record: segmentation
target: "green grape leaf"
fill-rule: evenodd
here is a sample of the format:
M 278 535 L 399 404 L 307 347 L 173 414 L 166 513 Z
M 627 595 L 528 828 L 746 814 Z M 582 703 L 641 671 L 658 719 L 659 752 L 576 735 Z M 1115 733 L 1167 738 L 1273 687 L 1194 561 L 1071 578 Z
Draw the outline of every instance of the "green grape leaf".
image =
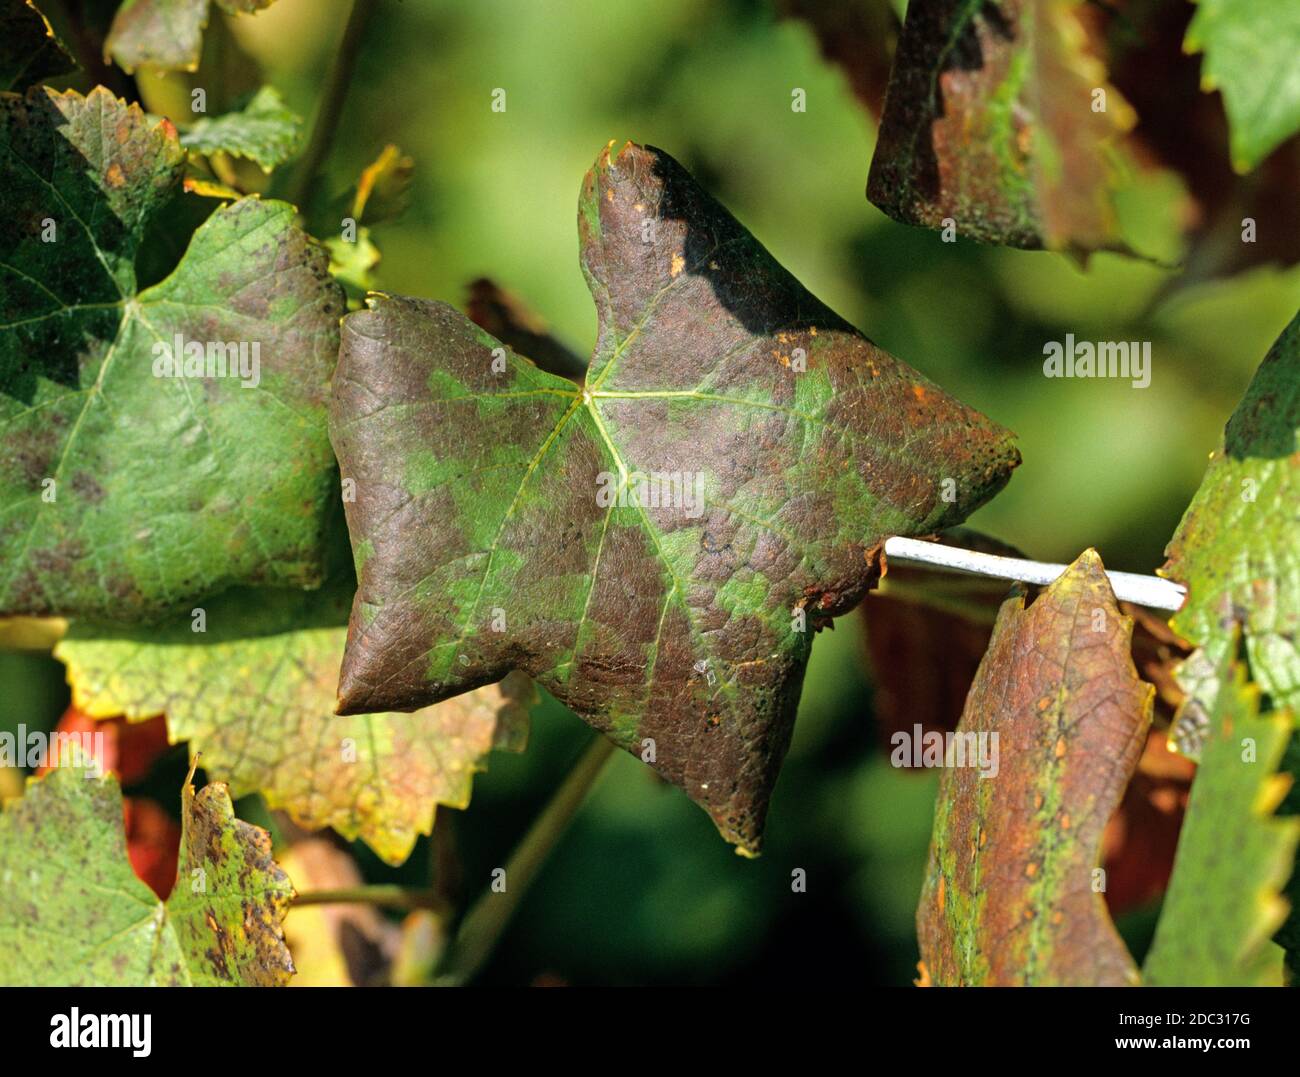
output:
M 0 184 L 8 206 L 0 237 L 0 614 L 85 615 L 129 621 L 151 616 L 232 584 L 315 586 L 322 580 L 326 518 L 337 493 L 325 418 L 344 296 L 328 276 L 326 255 L 294 223 L 294 209 L 282 202 L 245 199 L 218 209 L 198 228 L 176 270 L 155 286 L 136 292 L 134 263 L 143 233 L 178 186 L 184 154 L 169 123 L 151 126 L 142 112 L 98 88 L 87 97 L 33 88 L 26 98 L 0 97 Z
M 0 90 L 21 92 L 31 85 L 74 71 L 77 65 L 63 45 L 54 34 L 43 15 L 31 0 L 0 0 Z
M 180 136 L 181 145 L 192 151 L 203 154 L 222 152 L 253 160 L 267 173 L 293 157 L 299 149 L 303 126 L 302 119 L 288 108 L 274 87 L 262 87 L 241 109 L 215 117 L 199 119 Z
M 890 79 L 868 185 L 869 200 L 897 221 L 938 229 L 951 220 L 958 236 L 1017 247 L 1061 249 L 1079 252 L 1122 248 L 1112 199 L 1111 146 L 1135 121 L 1131 108 L 1107 81 L 1103 64 L 1088 50 L 1077 10 L 1080 0 L 915 0 L 909 6 Z M 1094 111 L 1095 91 L 1104 93 L 1104 111 Z
M 295 970 L 280 927 L 294 893 L 288 878 L 272 859 L 269 834 L 236 818 L 225 786 L 214 782 L 196 794 L 188 779 L 182 794 L 182 834 L 177 883 L 165 903 L 134 875 L 127 858 L 121 793 L 116 778 L 66 766 L 53 769 L 45 778 L 29 779 L 25 795 L 7 806 L 0 819 L 0 984 L 11 986 L 268 986 L 285 984 Z
M 235 796 L 256 792 L 307 828 L 331 827 L 349 839 L 361 837 L 389 864 L 405 861 L 419 834 L 431 833 L 436 804 L 466 808 L 473 774 L 492 747 L 522 749 L 534 688 L 522 674 L 416 713 L 336 717 L 332 713 L 353 585 L 345 578 L 314 592 L 240 588 L 211 599 L 203 608 L 203 632 L 196 632 L 194 616 L 186 615 L 148 630 L 74 623 L 54 654 L 65 662 L 77 708 L 94 717 L 144 720 L 165 713 L 172 742 L 187 741 L 210 776 L 228 782 Z
M 209 0 L 124 0 L 114 18 L 105 42 L 105 53 L 130 74 L 142 66 L 171 70 L 195 70 L 199 62 L 203 32 L 209 20 Z M 229 14 L 252 13 L 269 7 L 273 0 L 214 0 L 218 7 Z
M 1203 741 L 1215 731 L 1211 716 L 1222 693 L 1220 668 L 1234 659 L 1243 642 L 1250 677 L 1267 696 L 1270 707 L 1295 714 L 1300 708 L 1300 550 L 1295 542 L 1300 511 L 1300 312 L 1272 346 L 1225 427 L 1223 439 L 1168 548 L 1162 574 L 1187 584 L 1189 598 L 1171 622 L 1176 630 L 1199 648 L 1175 673 L 1188 698 L 1175 719 L 1172 737 L 1182 752 L 1205 763 Z M 1300 967 L 1300 917 L 1294 909 L 1281 935 L 1293 966 Z M 1300 754 L 1291 751 L 1282 768 L 1293 782 L 1300 781 Z M 1292 902 L 1300 901 L 1300 875 L 1288 887 Z M 1266 919 L 1275 906 L 1260 912 L 1260 902 L 1250 902 L 1248 910 Z M 1245 978 L 1249 970 L 1221 973 Z
M 877 576 L 879 547 L 892 534 L 926 534 L 956 523 L 1003 487 L 1019 458 L 1009 434 L 882 351 L 815 299 L 665 153 L 629 143 L 616 153 L 608 147 L 584 181 L 579 216 L 582 263 L 598 308 L 600 333 L 582 386 L 538 369 L 444 303 L 384 295 L 346 319 L 330 429 L 344 477 L 356 481 L 356 501 L 346 505 L 359 581 L 339 687 L 339 713 L 413 709 L 523 670 L 582 717 L 689 793 L 742 852 L 757 851 L 767 803 L 787 746 L 814 628 L 855 606 Z
M 1139 762 L 1151 719 L 1153 687 L 1140 680 L 1130 654 L 1133 620 L 1120 613 L 1099 556 L 1089 549 L 1027 607 L 1021 587 L 1002 605 L 987 652 L 972 685 L 940 783 L 930 854 L 917 916 L 921 958 L 934 985 L 1043 986 L 1125 985 L 1136 982 L 1137 971 L 1111 920 L 1097 876 L 1103 831 Z
M 1214 665 L 1231 647 L 1240 620 L 1251 676 L 1280 707 L 1300 708 L 1300 547 L 1296 540 L 1300 516 L 1300 320 L 1298 313 L 1272 346 L 1225 428 L 1223 439 L 1168 548 L 1162 574 L 1188 585 L 1189 597 L 1171 623 L 1184 638 L 1210 650 Z
M 1253 169 L 1273 150 L 1300 129 L 1300 65 L 1295 60 L 1300 51 L 1300 6 L 1291 0 L 1196 0 L 1197 8 L 1186 34 L 1184 50 L 1191 53 L 1203 52 L 1202 89 L 1221 91 L 1229 123 L 1230 147 L 1234 168 L 1243 173 Z
M 1189 698 L 1182 706 L 1198 708 L 1207 719 L 1199 752 L 1200 758 L 1180 836 L 1174 867 L 1151 948 L 1143 965 L 1144 983 L 1168 986 L 1276 985 L 1281 981 L 1281 951 L 1268 940 L 1287 915 L 1287 902 L 1278 893 L 1289 877 L 1300 832 L 1300 820 L 1273 815 L 1292 781 L 1277 772 L 1290 733 L 1291 717 L 1281 710 L 1260 714 L 1259 687 L 1247 682 L 1245 668 L 1230 656 L 1202 675 L 1200 685 L 1213 683 L 1214 689 Z M 1195 652 L 1185 664 L 1209 663 L 1205 652 Z

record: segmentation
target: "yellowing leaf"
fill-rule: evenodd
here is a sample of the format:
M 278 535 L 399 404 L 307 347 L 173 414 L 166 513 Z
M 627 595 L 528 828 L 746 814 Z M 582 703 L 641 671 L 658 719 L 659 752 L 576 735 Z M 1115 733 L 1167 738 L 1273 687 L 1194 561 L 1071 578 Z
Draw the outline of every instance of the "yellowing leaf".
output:
M 230 784 L 236 796 L 257 792 L 309 829 L 330 826 L 348 838 L 361 837 L 390 864 L 405 860 L 419 834 L 431 832 L 436 804 L 467 807 L 474 773 L 492 747 L 521 748 L 534 689 L 523 676 L 411 714 L 375 714 L 344 718 L 332 714 L 352 587 L 349 580 L 312 593 L 248 589 L 225 593 L 204 606 L 205 631 L 195 633 L 193 617 L 185 616 L 147 629 L 76 624 L 54 653 L 66 663 L 77 707 L 96 718 L 124 715 L 138 721 L 165 713 L 170 738 L 202 753 L 205 772 Z

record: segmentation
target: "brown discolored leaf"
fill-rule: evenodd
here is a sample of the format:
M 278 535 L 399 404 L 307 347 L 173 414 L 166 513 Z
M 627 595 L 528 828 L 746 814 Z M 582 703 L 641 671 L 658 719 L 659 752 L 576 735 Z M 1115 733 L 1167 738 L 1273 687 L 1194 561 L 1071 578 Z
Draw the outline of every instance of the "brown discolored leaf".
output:
M 1107 913 L 1102 893 L 1095 886 L 1103 829 L 1118 805 L 1147 739 L 1153 689 L 1139 680 L 1129 653 L 1132 622 L 1119 611 L 1099 557 L 1089 549 L 1028 607 L 1017 593 L 1005 602 L 958 728 L 958 735 L 996 736 L 998 772 L 988 778 L 972 766 L 949 766 L 941 781 L 930 856 L 917 917 L 921 956 L 936 985 L 1122 985 L 1136 982 L 1137 972 Z
M 370 309 L 346 318 L 330 428 L 344 477 L 356 480 L 357 500 L 346 507 L 359 579 L 340 682 L 340 714 L 411 708 L 448 698 L 521 668 L 623 748 L 642 756 L 707 809 L 723 834 L 747 852 L 757 850 L 769 796 L 788 742 L 812 632 L 819 621 L 852 610 L 875 580 L 878 548 L 890 534 L 927 534 L 954 524 L 1001 489 L 1019 458 L 1009 434 L 881 350 L 815 299 L 665 153 L 630 143 L 604 152 L 584 182 L 579 213 L 582 262 L 599 311 L 598 343 L 581 388 L 522 359 L 446 304 L 402 297 L 372 296 Z
M 941 733 L 956 730 L 969 691 L 988 646 L 997 612 L 1010 584 L 1001 581 L 901 562 L 889 566 L 880 586 L 862 603 L 867 659 L 874 686 L 873 715 L 886 751 L 897 733 Z M 1194 763 L 1168 749 L 1166 731 L 1183 697 L 1172 672 L 1190 650 L 1159 616 L 1142 607 L 1121 601 L 1119 609 L 1134 622 L 1131 655 L 1141 678 L 1156 687 L 1154 715 L 1159 729 L 1152 729 L 1135 775 L 1105 833 L 1103 844 L 1107 904 L 1113 916 L 1153 900 L 1163 893 L 1171 873 Z M 956 528 L 940 537 L 944 543 L 1006 556 L 1024 557 L 1017 549 L 965 528 Z M 1030 601 L 1040 589 L 1025 585 Z
M 1115 213 L 1110 198 L 1109 149 L 1134 120 L 1131 108 L 1107 81 L 1104 66 L 1090 50 L 1076 0 L 911 0 L 890 80 L 868 185 L 869 200 L 902 223 L 938 228 L 951 218 L 959 236 L 1011 246 L 1086 252 L 1120 247 Z M 1096 89 L 1106 94 L 1104 110 L 1094 111 Z
M 873 701 L 874 715 L 887 744 L 895 731 L 911 731 L 917 723 L 926 731 L 955 730 L 980 662 L 986 652 L 996 616 L 1010 586 L 1009 582 L 899 561 L 889 564 L 878 589 L 867 596 L 860 608 L 865 627 L 866 657 L 876 691 Z M 1166 726 L 1182 698 L 1172 670 L 1191 650 L 1161 618 L 1143 607 L 1121 601 L 1120 610 L 1134 621 L 1132 657 L 1142 679 L 1156 685 L 1156 718 Z M 1025 557 L 1019 549 L 966 528 L 955 528 L 939 537 L 946 544 L 1008 557 Z M 1038 594 L 1038 588 L 1024 585 L 1029 599 Z

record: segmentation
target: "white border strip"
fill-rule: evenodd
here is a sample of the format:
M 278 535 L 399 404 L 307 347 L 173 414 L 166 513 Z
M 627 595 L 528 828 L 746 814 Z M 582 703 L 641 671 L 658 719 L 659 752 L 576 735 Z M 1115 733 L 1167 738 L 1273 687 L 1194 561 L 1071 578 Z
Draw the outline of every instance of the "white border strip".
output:
M 884 551 L 887 558 L 919 563 L 996 578 L 1046 585 L 1056 580 L 1068 566 L 1061 564 L 1046 563 L 989 554 L 898 536 L 885 540 Z M 1133 573 L 1106 571 L 1117 599 L 1156 609 L 1173 611 L 1181 608 L 1186 596 L 1186 588 L 1170 580 Z

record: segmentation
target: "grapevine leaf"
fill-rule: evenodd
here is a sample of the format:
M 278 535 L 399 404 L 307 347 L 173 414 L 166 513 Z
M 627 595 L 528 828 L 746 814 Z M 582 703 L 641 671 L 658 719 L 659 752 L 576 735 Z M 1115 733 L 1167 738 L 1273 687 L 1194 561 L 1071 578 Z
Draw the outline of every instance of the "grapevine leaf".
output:
M 1171 623 L 1182 636 L 1209 651 L 1214 666 L 1231 649 L 1240 619 L 1251 675 L 1278 706 L 1300 707 L 1300 549 L 1295 538 L 1300 518 L 1300 317 L 1298 313 L 1269 351 L 1225 428 L 1223 439 L 1166 552 L 1167 562 L 1161 573 L 1188 585 L 1190 597 Z
M 216 210 L 198 229 L 175 272 L 155 286 L 136 292 L 134 263 L 142 234 L 179 181 L 183 153 L 169 124 L 150 127 L 142 112 L 98 88 L 87 97 L 34 88 L 26 98 L 0 97 L 0 181 L 9 211 L 0 230 L 0 605 L 0 613 L 141 618 L 238 582 L 306 587 L 320 583 L 326 515 L 336 489 L 324 418 L 344 298 L 327 274 L 325 254 L 294 224 L 291 205 L 248 198 Z M 184 376 L 162 376 L 173 352 Z M 192 365 L 196 348 L 217 376 Z
M 1120 248 L 1107 154 L 1108 146 L 1133 123 L 1133 112 L 1107 80 L 1102 63 L 1087 49 L 1076 0 L 915 0 L 909 6 L 890 80 L 868 186 L 868 198 L 888 215 L 904 223 L 940 228 L 951 218 L 959 235 L 990 243 L 1081 252 Z M 1105 111 L 1094 111 L 1094 90 L 1105 92 Z
M 1222 667 L 1235 656 L 1242 636 L 1250 676 L 1277 709 L 1295 714 L 1300 705 L 1300 556 L 1295 540 L 1300 500 L 1300 444 L 1300 317 L 1298 313 L 1269 351 L 1226 426 L 1223 439 L 1166 552 L 1168 560 L 1161 572 L 1188 585 L 1188 599 L 1171 624 L 1201 648 L 1178 669 L 1178 679 L 1189 697 L 1174 725 L 1174 738 L 1185 755 L 1201 757 L 1206 736 L 1214 736 L 1214 709 L 1224 691 Z M 1282 935 L 1293 965 L 1299 963 L 1300 918 L 1294 911 Z M 1300 755 L 1292 750 L 1282 768 L 1292 781 L 1300 780 Z M 1270 916 L 1275 904 L 1244 901 L 1237 886 L 1238 899 L 1248 911 Z M 1299 878 L 1289 887 L 1293 899 L 1300 899 Z M 1221 975 L 1248 975 L 1249 969 Z M 1238 814 L 1254 808 L 1247 802 Z
M 1300 833 L 1300 819 L 1273 816 L 1292 780 L 1276 772 L 1289 737 L 1290 716 L 1281 710 L 1260 714 L 1258 687 L 1247 682 L 1245 668 L 1230 656 L 1206 676 L 1217 684 L 1211 696 L 1193 696 L 1185 706 L 1205 707 L 1208 720 L 1171 878 L 1152 945 L 1143 968 L 1144 981 L 1155 986 L 1277 985 L 1281 977 L 1281 951 L 1268 940 L 1283 922 L 1288 905 L 1278 892 L 1288 879 Z M 1188 662 L 1206 661 L 1204 652 L 1198 652 Z
M 1120 613 L 1099 557 L 1090 549 L 1026 608 L 1023 590 L 1005 601 L 958 727 L 968 764 L 954 756 L 942 774 L 929 861 L 917 916 L 921 957 L 936 985 L 1123 985 L 1136 981 L 1136 970 L 1108 915 L 1103 895 L 1094 885 L 1103 831 L 1120 800 L 1142 752 L 1150 720 L 1153 689 L 1139 679 L 1129 653 L 1133 621 Z M 998 771 L 972 766 L 977 738 L 985 739 L 988 759 L 996 743 Z
M 23 91 L 29 86 L 76 70 L 75 62 L 53 32 L 43 15 L 31 0 L 0 0 L 0 90 Z
M 491 747 L 521 748 L 533 688 L 522 675 L 411 715 L 380 714 L 341 718 L 331 714 L 353 587 L 332 581 L 317 592 L 237 588 L 206 603 L 204 633 L 196 632 L 189 614 L 147 630 L 75 623 L 54 653 L 66 663 L 77 707 L 96 718 L 124 715 L 137 722 L 165 712 L 170 737 L 201 753 L 205 772 L 230 784 L 235 797 L 256 791 L 307 828 L 330 826 L 348 838 L 361 837 L 388 863 L 405 861 L 418 835 L 431 832 L 436 804 L 466 808 L 473 774 Z
M 222 783 L 212 783 L 196 794 L 188 780 L 182 794 L 182 840 L 177 884 L 163 903 L 133 873 L 126 854 L 122 796 L 116 778 L 62 766 L 43 778 L 29 780 L 26 793 L 0 816 L 0 984 L 30 986 L 266 986 L 286 983 L 294 968 L 280 928 L 294 891 L 287 877 L 272 860 L 269 834 L 234 817 L 230 796 Z
M 346 506 L 360 580 L 340 682 L 340 713 L 412 708 L 447 698 L 520 669 L 704 806 L 727 838 L 753 853 L 791 729 L 814 626 L 855 606 L 875 579 L 879 545 L 891 533 L 926 534 L 957 522 L 1001 488 L 1018 460 L 1010 435 L 879 349 L 812 297 L 665 153 L 628 143 L 618 154 L 607 148 L 584 182 L 579 217 L 582 262 L 600 314 L 597 346 L 581 388 L 520 358 L 445 303 L 382 295 L 346 320 L 330 428 L 345 478 L 356 480 L 357 499 Z
M 1300 129 L 1300 67 L 1295 60 L 1300 48 L 1300 7 L 1291 0 L 1196 0 L 1197 8 L 1183 45 L 1187 52 L 1203 52 L 1202 89 L 1221 91 L 1230 126 L 1230 144 L 1234 167 L 1242 173 L 1252 169 L 1275 148 Z
M 105 52 L 130 74 L 142 66 L 171 70 L 195 70 L 198 65 L 203 33 L 209 17 L 209 0 L 124 0 L 115 16 L 105 43 Z M 250 13 L 269 7 L 273 0 L 215 0 L 216 5 L 229 14 Z
M 255 161 L 265 172 L 269 172 L 295 155 L 299 148 L 302 131 L 302 119 L 286 107 L 277 90 L 268 86 L 258 91 L 241 109 L 215 117 L 201 119 L 188 128 L 180 138 L 181 144 L 189 150 L 204 154 L 223 152 Z

